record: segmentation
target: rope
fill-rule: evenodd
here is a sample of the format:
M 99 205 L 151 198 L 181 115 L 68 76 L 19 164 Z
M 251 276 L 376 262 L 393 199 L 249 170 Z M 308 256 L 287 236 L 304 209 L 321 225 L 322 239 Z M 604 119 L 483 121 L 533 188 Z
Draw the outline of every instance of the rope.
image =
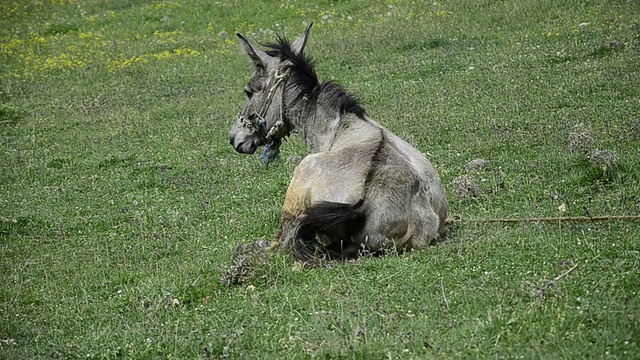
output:
M 284 81 L 284 84 L 281 88 L 281 100 L 279 106 L 280 114 L 279 119 L 272 127 L 268 132 L 266 136 L 267 144 L 277 148 L 280 144 L 281 139 L 286 137 L 290 134 L 290 130 L 291 126 L 286 122 L 285 109 L 285 94 L 286 82 L 290 73 L 286 72 L 283 75 L 276 74 L 276 77 L 278 80 L 274 88 Z
M 259 112 L 256 113 L 261 119 L 265 119 L 264 118 L 263 114 L 265 114 L 272 102 L 275 94 L 275 90 L 282 82 L 288 78 L 288 73 L 280 74 L 279 69 L 277 69 L 273 79 L 274 83 L 269 89 L 269 91 L 267 95 L 267 99 L 262 105 Z
M 521 223 L 544 222 L 601 222 L 624 221 L 640 221 L 640 215 L 624 215 L 620 216 L 593 216 L 589 217 L 585 216 L 569 217 L 545 217 L 523 218 L 491 218 L 469 219 L 463 219 L 457 216 L 455 216 L 446 220 L 447 223 Z

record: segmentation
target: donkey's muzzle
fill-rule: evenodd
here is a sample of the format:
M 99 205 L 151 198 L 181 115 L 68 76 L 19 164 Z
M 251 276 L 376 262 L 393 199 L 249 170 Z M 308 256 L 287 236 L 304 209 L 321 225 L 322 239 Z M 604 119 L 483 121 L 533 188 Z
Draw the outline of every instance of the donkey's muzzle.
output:
M 252 140 L 236 141 L 237 140 L 235 136 L 230 134 L 230 143 L 234 148 L 237 152 L 245 154 L 254 154 L 258 146 L 255 141 Z

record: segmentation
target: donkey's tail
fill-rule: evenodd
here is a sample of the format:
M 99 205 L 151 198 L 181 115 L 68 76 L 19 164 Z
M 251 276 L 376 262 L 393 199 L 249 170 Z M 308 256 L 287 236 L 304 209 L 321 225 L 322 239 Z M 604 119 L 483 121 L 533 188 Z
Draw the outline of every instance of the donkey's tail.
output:
M 331 258 L 341 257 L 342 243 L 351 243 L 351 236 L 360 230 L 364 222 L 364 214 L 361 208 L 364 201 L 363 199 L 354 204 L 350 204 L 331 202 L 322 202 L 315 204 L 307 209 L 297 225 L 291 246 L 292 253 L 295 259 L 302 261 L 309 261 L 320 256 L 327 256 Z M 329 236 L 331 238 L 328 245 L 323 245 L 318 239 L 319 235 Z

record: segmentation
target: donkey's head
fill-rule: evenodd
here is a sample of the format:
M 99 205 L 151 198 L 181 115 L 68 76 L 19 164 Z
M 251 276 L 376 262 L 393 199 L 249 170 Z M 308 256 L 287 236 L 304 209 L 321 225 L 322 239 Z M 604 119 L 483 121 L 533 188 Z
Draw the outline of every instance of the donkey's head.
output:
M 255 66 L 253 74 L 244 88 L 246 102 L 243 110 L 237 115 L 237 119 L 229 133 L 230 142 L 237 152 L 250 154 L 254 153 L 259 146 L 280 141 L 291 129 L 285 118 L 285 94 L 290 74 L 290 62 L 274 53 L 269 51 L 264 51 L 253 46 L 242 34 L 238 33 L 240 40 L 241 46 Z M 307 41 L 311 24 L 309 24 L 302 35 L 290 45 L 290 50 L 296 54 L 302 54 Z

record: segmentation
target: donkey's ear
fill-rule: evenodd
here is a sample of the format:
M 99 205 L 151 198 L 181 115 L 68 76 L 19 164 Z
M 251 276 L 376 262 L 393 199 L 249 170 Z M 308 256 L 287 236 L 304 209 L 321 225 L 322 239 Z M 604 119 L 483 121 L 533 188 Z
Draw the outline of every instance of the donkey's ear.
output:
M 257 67 L 263 67 L 267 64 L 269 56 L 267 53 L 257 48 L 253 47 L 251 43 L 241 33 L 237 33 L 237 35 L 240 39 L 241 46 L 243 50 L 244 50 L 254 63 Z
M 297 39 L 292 43 L 291 47 L 294 52 L 300 55 L 303 51 L 308 39 L 310 28 L 312 27 L 313 23 L 309 23 L 306 28 L 303 34 Z

